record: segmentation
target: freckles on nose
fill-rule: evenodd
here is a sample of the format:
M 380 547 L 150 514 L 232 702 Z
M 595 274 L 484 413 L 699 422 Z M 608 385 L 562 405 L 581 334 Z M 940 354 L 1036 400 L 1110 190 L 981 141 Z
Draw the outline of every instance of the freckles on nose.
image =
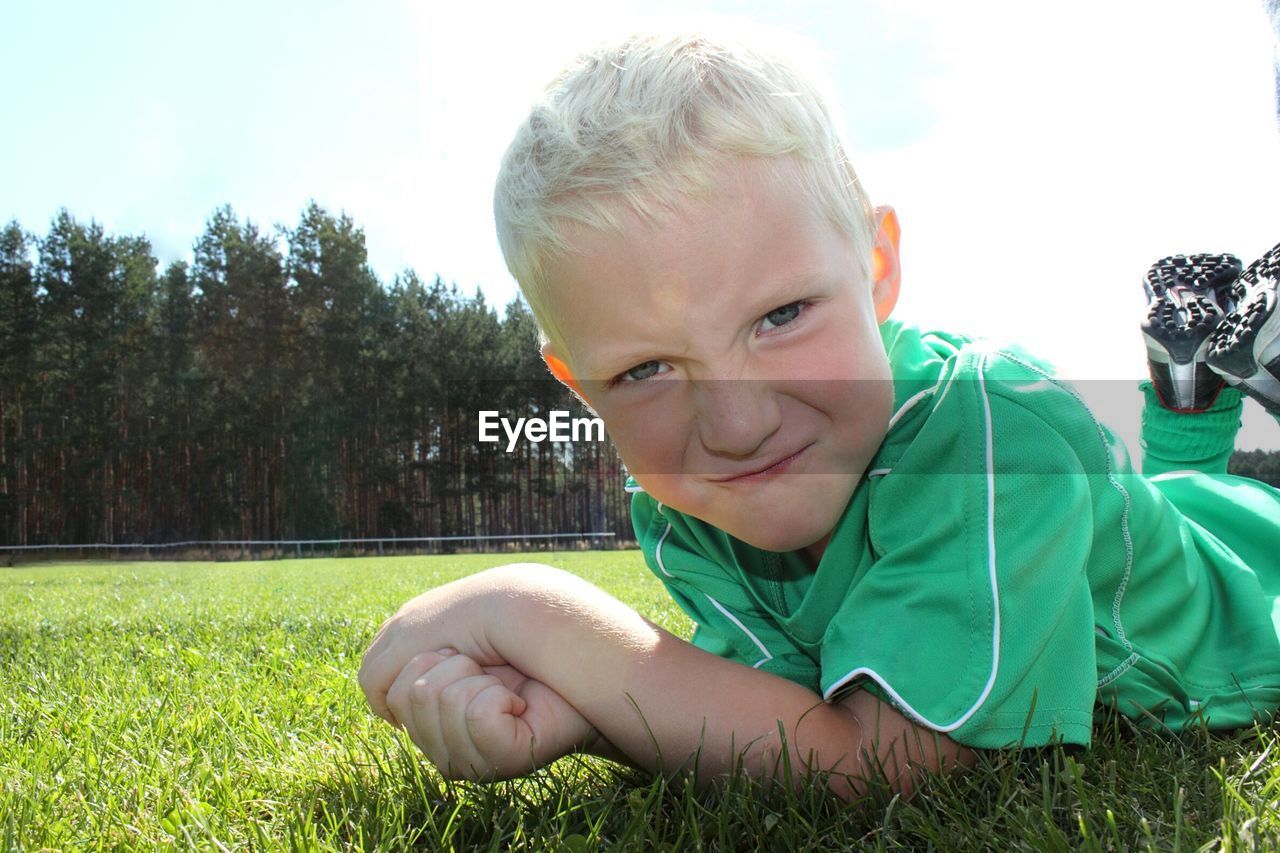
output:
M 695 383 L 695 402 L 698 419 L 698 432 L 703 445 L 711 452 L 736 456 L 751 456 L 778 430 L 781 423 L 779 406 L 765 383 L 749 380 L 713 380 Z

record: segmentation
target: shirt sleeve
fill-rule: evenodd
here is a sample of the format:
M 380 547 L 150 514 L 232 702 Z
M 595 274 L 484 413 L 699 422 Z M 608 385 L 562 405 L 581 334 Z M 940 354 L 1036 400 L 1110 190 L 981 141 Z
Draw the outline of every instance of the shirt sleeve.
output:
M 649 495 L 638 491 L 632 493 L 631 513 L 636 535 L 647 563 L 672 598 L 696 624 L 691 644 L 718 656 L 775 674 L 818 692 L 818 660 L 797 646 L 770 615 L 757 605 L 725 566 L 737 565 L 729 537 L 721 531 L 662 506 Z
M 1089 744 L 1097 688 L 1093 604 L 1086 573 L 1093 533 L 1090 491 L 1105 472 L 1087 470 L 1074 443 L 1100 440 L 1092 417 L 1073 392 L 1019 361 L 1000 363 L 1002 378 L 987 375 L 989 353 L 965 353 L 970 364 L 948 388 L 917 436 L 887 474 L 872 481 L 868 530 L 876 562 L 852 588 L 822 638 L 821 679 L 824 696 L 833 701 L 852 689 L 869 688 L 924 726 L 947 734 L 959 743 L 978 748 L 1043 745 L 1055 741 Z

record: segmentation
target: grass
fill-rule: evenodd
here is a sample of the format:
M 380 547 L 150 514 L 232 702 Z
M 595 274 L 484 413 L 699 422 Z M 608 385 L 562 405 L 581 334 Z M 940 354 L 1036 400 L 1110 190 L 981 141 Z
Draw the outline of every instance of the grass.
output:
M 369 714 L 355 679 L 360 657 L 380 622 L 421 590 L 511 558 L 471 556 L 229 563 L 86 563 L 0 570 L 0 849 L 82 848 L 523 849 L 591 850 L 610 845 L 633 849 L 794 850 L 864 847 L 871 849 L 1272 849 L 1280 846 L 1280 751 L 1270 727 L 1226 735 L 1192 732 L 1178 737 L 1135 728 L 1121 717 L 1100 720 L 1092 752 L 1064 749 L 986 754 L 976 772 L 929 782 L 911 802 L 885 798 L 847 806 L 813 789 L 788 794 L 737 781 L 703 794 L 594 759 L 570 757 L 528 779 L 488 786 L 444 783 L 403 736 Z M 671 630 L 688 632 L 689 624 L 647 572 L 637 551 L 536 555 L 599 584 Z

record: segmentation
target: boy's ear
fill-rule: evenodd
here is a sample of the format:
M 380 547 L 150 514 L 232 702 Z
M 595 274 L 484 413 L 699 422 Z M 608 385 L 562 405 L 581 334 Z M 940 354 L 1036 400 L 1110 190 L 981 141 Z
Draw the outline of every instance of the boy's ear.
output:
M 899 253 L 900 225 L 895 210 L 890 206 L 877 206 L 874 212 L 877 228 L 871 266 L 873 299 L 878 323 L 883 323 L 890 315 L 898 298 L 901 280 Z
M 577 382 L 572 375 L 566 362 L 555 353 L 553 345 L 549 342 L 542 345 L 541 350 L 542 357 L 551 372 L 557 379 L 568 387 L 585 402 L 586 398 Z

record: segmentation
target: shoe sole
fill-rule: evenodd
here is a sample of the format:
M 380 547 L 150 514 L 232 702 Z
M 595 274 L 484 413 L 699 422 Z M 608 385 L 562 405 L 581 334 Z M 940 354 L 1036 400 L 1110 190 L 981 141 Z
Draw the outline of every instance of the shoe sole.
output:
M 1150 372 L 1160 398 L 1169 408 L 1182 411 L 1203 411 L 1211 406 L 1223 386 L 1223 378 L 1208 367 L 1205 359 L 1209 345 L 1207 339 L 1196 352 L 1194 360 L 1183 363 L 1171 360 L 1163 361 L 1156 356 L 1160 351 L 1158 341 L 1149 335 L 1144 334 L 1147 344 Z
M 1205 365 L 1211 341 L 1222 320 L 1229 312 L 1237 292 L 1235 285 L 1241 270 L 1241 262 L 1231 254 L 1205 254 L 1175 255 L 1158 260 L 1149 270 L 1143 282 L 1148 299 L 1148 312 L 1141 325 L 1147 349 L 1152 378 L 1161 399 L 1170 408 L 1185 411 L 1203 410 L 1212 405 L 1223 385 L 1223 379 Z
M 1243 289 L 1243 298 L 1210 339 L 1205 362 L 1229 382 L 1260 401 L 1269 410 L 1280 414 L 1280 314 L 1277 310 L 1277 287 L 1280 282 L 1280 244 L 1259 258 L 1240 276 L 1239 283 Z

